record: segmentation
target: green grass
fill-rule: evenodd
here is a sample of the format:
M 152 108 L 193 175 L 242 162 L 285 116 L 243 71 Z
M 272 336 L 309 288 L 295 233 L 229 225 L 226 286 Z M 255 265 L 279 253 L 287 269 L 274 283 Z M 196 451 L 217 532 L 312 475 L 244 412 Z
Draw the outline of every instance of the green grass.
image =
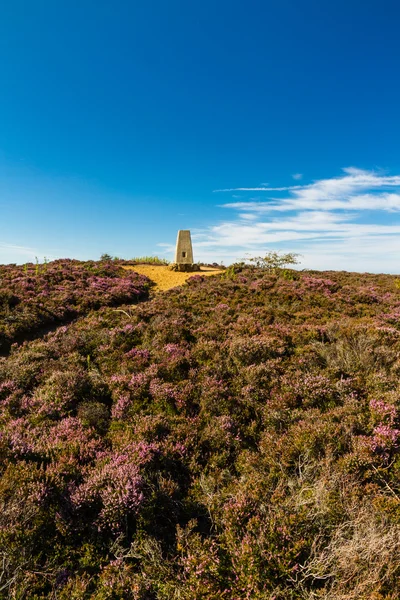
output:
M 135 257 L 130 259 L 130 262 L 137 263 L 145 264 L 158 265 L 168 265 L 171 263 L 167 259 L 161 258 L 157 256 L 144 256 L 140 257 Z

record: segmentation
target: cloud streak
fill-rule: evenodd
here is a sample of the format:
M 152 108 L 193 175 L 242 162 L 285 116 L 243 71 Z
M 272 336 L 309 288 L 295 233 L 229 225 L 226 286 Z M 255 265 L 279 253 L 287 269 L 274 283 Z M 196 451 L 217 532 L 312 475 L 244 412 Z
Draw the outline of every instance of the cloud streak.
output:
M 252 211 L 260 212 L 299 210 L 314 210 L 318 209 L 329 210 L 383 210 L 389 212 L 400 212 L 400 176 L 388 176 L 371 171 L 367 171 L 350 167 L 343 170 L 345 174 L 336 178 L 318 180 L 310 184 L 281 187 L 247 188 L 237 188 L 243 191 L 281 192 L 288 191 L 291 195 L 282 198 L 272 197 L 260 202 L 251 202 L 229 203 L 223 205 L 224 207 L 242 210 L 247 212 Z M 217 191 L 238 191 L 234 189 Z M 398 192 L 392 188 L 399 188 Z
M 2 242 L 0 242 L 0 263 L 6 264 L 17 260 L 19 263 L 30 262 L 34 262 L 37 256 L 42 261 L 45 255 L 48 259 L 52 260 L 57 257 L 51 251 L 44 252 L 36 248 Z
M 248 187 L 236 188 L 220 189 L 214 190 L 214 193 L 224 192 L 247 191 L 287 191 L 291 190 L 300 189 L 304 186 L 296 185 L 297 186 L 274 187 Z

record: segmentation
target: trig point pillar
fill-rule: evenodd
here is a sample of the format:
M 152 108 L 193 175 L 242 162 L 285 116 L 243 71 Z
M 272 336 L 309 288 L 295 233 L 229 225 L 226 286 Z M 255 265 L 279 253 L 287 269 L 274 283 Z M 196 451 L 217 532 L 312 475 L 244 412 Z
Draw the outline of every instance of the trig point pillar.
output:
M 177 264 L 188 264 L 192 265 L 194 263 L 193 256 L 193 252 L 191 238 L 190 230 L 179 230 L 178 232 L 176 245 L 175 262 Z
M 190 230 L 179 230 L 178 232 L 175 256 L 175 262 L 170 267 L 172 270 L 177 271 L 190 272 L 199 271 L 200 269 L 198 265 L 194 264 L 193 253 Z

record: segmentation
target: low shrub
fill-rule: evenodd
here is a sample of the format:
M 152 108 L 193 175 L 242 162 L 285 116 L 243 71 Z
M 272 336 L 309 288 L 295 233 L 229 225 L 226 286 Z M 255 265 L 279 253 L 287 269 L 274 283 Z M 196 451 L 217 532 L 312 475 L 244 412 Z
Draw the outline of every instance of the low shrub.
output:
M 146 294 L 148 283 L 137 276 L 121 281 L 118 263 L 48 264 L 45 274 L 28 273 L 28 285 L 47 284 L 49 303 L 75 288 L 74 307 L 83 317 L 40 338 L 13 347 L 10 354 L 0 359 L 0 598 L 155 599 L 310 600 L 320 598 L 394 600 L 399 596 L 400 452 L 399 326 L 400 296 L 393 276 L 340 273 L 296 272 L 235 265 L 216 278 L 193 277 L 188 284 L 130 308 L 131 301 Z M 18 304 L 18 282 L 11 282 L 1 298 L 3 314 L 33 314 L 25 292 Z M 103 305 L 123 302 L 126 284 L 129 304 L 117 309 Z M 92 278 L 105 280 L 89 298 Z M 138 295 L 129 291 L 135 282 L 143 284 Z M 58 283 L 57 268 L 65 279 Z

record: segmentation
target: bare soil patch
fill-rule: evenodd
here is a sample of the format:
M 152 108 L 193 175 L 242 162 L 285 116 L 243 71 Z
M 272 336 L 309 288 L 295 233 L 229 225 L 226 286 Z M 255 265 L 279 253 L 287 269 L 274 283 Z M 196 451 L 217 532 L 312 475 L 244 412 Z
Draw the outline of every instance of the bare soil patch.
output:
M 200 272 L 190 273 L 171 271 L 168 266 L 160 265 L 136 264 L 138 265 L 124 265 L 124 268 L 128 270 L 133 270 L 142 275 L 146 276 L 156 284 L 154 291 L 159 292 L 167 290 L 184 284 L 186 280 L 195 275 L 208 276 L 218 275 L 224 271 L 207 267 L 201 267 Z

